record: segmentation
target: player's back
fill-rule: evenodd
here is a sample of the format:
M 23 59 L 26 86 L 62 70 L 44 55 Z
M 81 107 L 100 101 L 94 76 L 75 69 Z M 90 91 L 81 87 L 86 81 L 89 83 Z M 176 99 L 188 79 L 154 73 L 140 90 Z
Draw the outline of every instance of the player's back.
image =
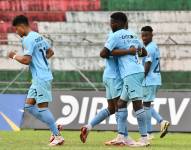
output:
M 118 65 L 117 57 L 113 56 L 109 56 L 109 57 L 105 59 L 105 67 L 103 75 L 103 79 L 104 77 L 109 78 L 115 78 L 120 76 Z M 108 36 L 108 40 L 112 35 L 113 37 L 113 32 L 111 32 L 113 31 L 109 32 Z
M 131 55 L 127 55 L 121 56 L 118 57 L 118 63 L 121 76 L 123 78 L 128 75 L 135 74 L 135 73 L 144 72 L 144 68 L 143 67 L 140 63 L 138 58 L 138 54 L 134 55 L 136 56 Z M 136 46 L 134 47 L 139 48 L 141 47 L 141 43 L 139 39 L 136 37 L 134 33 L 125 29 L 121 29 L 121 30 L 115 32 L 114 35 L 114 39 L 116 39 L 117 44 L 116 48 L 119 49 L 128 49 L 132 46 Z
M 33 79 L 41 79 L 46 81 L 48 80 L 52 80 L 53 78 L 52 74 L 48 61 L 46 57 L 46 53 L 47 51 L 50 47 L 49 43 L 47 42 L 45 38 L 38 33 L 36 32 L 31 31 L 23 40 L 22 43 L 25 55 L 29 55 L 32 56 L 32 59 L 30 64 L 29 65 L 30 70 L 32 74 Z
M 146 47 L 147 53 L 148 51 L 148 56 L 144 57 L 143 60 L 143 65 L 144 65 L 146 61 L 151 61 L 152 63 L 150 69 L 146 78 L 143 83 L 143 85 L 161 85 L 161 81 L 160 66 L 160 52 L 158 47 L 156 43 L 154 42 L 150 42 Z

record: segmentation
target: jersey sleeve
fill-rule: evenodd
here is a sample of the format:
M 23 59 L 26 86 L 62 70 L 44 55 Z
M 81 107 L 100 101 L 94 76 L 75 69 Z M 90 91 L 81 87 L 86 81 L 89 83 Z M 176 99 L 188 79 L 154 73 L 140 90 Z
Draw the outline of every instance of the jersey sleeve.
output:
M 155 54 L 155 47 L 151 46 L 148 46 L 150 47 L 146 47 L 148 48 L 146 49 L 148 53 L 148 55 L 146 57 L 145 62 L 153 62 L 153 61 Z
M 24 55 L 28 55 L 32 56 L 34 50 L 35 44 L 35 42 L 30 39 L 25 39 L 23 42 Z
M 114 35 L 113 33 L 112 36 L 111 34 L 106 42 L 104 48 L 105 46 L 108 50 L 109 48 L 109 51 L 112 51 L 117 45 L 117 41 L 115 36 Z

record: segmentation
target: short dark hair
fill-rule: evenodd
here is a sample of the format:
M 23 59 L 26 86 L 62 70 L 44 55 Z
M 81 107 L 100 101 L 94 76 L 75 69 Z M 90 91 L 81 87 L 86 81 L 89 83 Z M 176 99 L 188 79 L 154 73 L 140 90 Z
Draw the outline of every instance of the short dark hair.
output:
M 13 20 L 12 25 L 15 26 L 22 24 L 27 25 L 28 27 L 29 23 L 28 18 L 27 17 L 23 15 L 18 15 L 20 16 L 16 16 Z
M 112 14 L 111 15 L 110 17 L 116 21 L 118 21 L 125 24 L 127 22 L 127 18 L 126 14 L 125 14 L 122 12 L 116 12 Z
M 142 27 L 141 31 L 146 31 L 153 32 L 153 30 L 151 26 L 145 26 L 143 27 Z

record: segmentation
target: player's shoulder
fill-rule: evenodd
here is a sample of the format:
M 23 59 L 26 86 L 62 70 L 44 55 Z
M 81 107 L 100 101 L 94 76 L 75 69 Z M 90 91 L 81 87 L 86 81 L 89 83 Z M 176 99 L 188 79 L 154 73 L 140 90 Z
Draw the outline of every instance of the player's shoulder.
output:
M 138 38 L 137 34 L 133 31 L 129 29 L 127 29 L 129 35 L 131 35 L 134 39 L 138 39 Z
M 148 46 L 152 47 L 157 48 L 158 46 L 156 42 L 152 41 L 153 42 L 150 42 Z
M 146 48 L 150 51 L 154 52 L 158 50 L 158 45 L 153 41 L 149 43 Z
M 109 38 L 113 37 L 113 32 L 111 31 L 107 34 L 107 38 Z
M 35 39 L 39 37 L 39 33 L 32 31 L 30 32 L 29 33 L 25 38 L 24 36 L 23 42 L 26 43 L 31 42 L 35 42 Z
M 113 33 L 112 36 L 115 38 L 120 38 L 124 36 L 124 37 L 128 36 L 129 39 L 129 37 L 132 38 L 137 38 L 136 34 L 132 31 L 131 31 L 128 29 L 122 29 L 120 30 L 119 30 Z

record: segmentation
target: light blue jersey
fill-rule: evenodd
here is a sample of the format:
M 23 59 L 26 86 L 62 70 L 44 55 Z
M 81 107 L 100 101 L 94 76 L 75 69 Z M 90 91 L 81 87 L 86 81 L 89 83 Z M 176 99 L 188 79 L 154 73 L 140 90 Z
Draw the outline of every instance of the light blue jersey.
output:
M 109 58 L 106 58 L 105 61 L 105 69 L 103 75 L 103 82 L 105 86 L 106 90 L 106 98 L 109 100 L 113 100 L 115 98 L 119 97 L 121 94 L 122 86 L 122 82 L 123 84 L 121 77 L 120 79 L 120 75 L 118 65 L 117 57 L 113 56 L 109 56 Z M 112 36 L 113 32 L 110 32 L 108 36 L 108 39 Z M 106 44 L 108 42 L 107 40 Z
M 22 46 L 24 50 L 24 55 L 28 55 L 32 56 L 32 60 L 30 64 L 29 65 L 30 70 L 32 74 L 32 78 L 35 79 L 41 79 L 45 81 L 52 80 L 53 78 L 52 74 L 48 61 L 46 57 L 46 52 L 50 47 L 49 43 L 39 34 L 35 32 L 31 31 L 27 36 L 23 38 L 22 42 Z
M 128 30 L 122 29 L 113 33 L 109 38 L 105 46 L 107 48 L 111 51 L 117 48 L 118 49 L 128 49 L 132 46 L 134 46 L 137 48 L 142 48 L 143 46 L 140 41 L 136 36 L 134 36 L 136 35 Z M 118 63 L 120 74 L 122 79 L 127 76 L 133 74 L 144 72 L 144 69 L 142 65 L 139 61 L 138 54 L 135 56 L 130 55 L 120 56 L 118 58 Z
M 156 43 L 154 42 L 150 42 L 146 47 L 147 53 L 148 51 L 148 56 L 144 57 L 142 62 L 143 64 L 143 65 L 147 62 L 149 61 L 152 62 L 151 67 L 149 71 L 147 76 L 146 77 L 143 82 L 143 86 L 156 85 L 161 85 L 161 81 L 160 66 L 160 52 L 158 47 Z
M 105 61 L 105 67 L 103 75 L 103 78 L 115 78 L 120 76 L 118 65 L 117 57 L 113 56 L 109 56 L 109 58 L 106 58 Z M 108 40 L 111 39 L 109 38 L 113 36 L 113 32 L 111 32 L 108 34 L 108 38 L 107 42 L 105 43 L 105 47 L 109 41 Z

